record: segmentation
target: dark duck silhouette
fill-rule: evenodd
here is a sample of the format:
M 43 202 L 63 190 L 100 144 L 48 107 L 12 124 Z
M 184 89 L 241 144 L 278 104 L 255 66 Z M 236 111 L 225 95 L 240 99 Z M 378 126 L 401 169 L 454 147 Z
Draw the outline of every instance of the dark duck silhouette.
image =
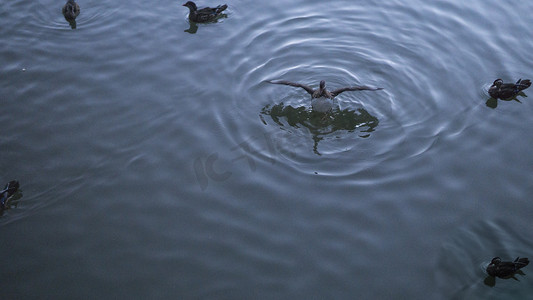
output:
M 218 6 L 214 8 L 207 7 L 198 9 L 195 3 L 191 1 L 189 1 L 182 5 L 189 8 L 190 12 L 189 13 L 189 20 L 193 22 L 200 23 L 215 21 L 220 15 L 228 6 L 226 4 Z
M 4 189 L 0 191 L 0 210 L 4 210 L 6 208 L 7 200 L 15 193 L 16 193 L 19 188 L 19 182 L 15 180 L 14 180 L 7 183 Z
M 489 275 L 493 277 L 507 278 L 511 277 L 520 269 L 530 264 L 528 258 L 521 258 L 517 257 L 513 262 L 508 261 L 506 262 L 501 261 L 501 258 L 495 257 L 487 267 L 486 270 Z
M 530 87 L 531 83 L 530 79 L 523 79 L 525 80 L 520 79 L 515 83 L 504 83 L 502 79 L 496 79 L 493 83 L 489 90 L 489 94 L 492 98 L 506 100 L 511 99 L 517 96 L 519 92 Z
M 77 26 L 75 18 L 80 14 L 80 8 L 78 4 L 73 0 L 68 0 L 66 4 L 62 7 L 62 12 L 66 21 L 68 22 L 72 29 L 76 29 Z
M 62 9 L 62 12 L 64 16 L 67 21 L 74 21 L 76 17 L 80 14 L 80 8 L 78 4 L 73 0 L 68 0 Z
M 384 88 L 377 88 L 365 86 L 355 86 L 345 87 L 329 91 L 326 88 L 326 84 L 324 80 L 320 81 L 319 88 L 315 90 L 309 86 L 303 84 L 280 80 L 281 81 L 268 81 L 269 83 L 276 84 L 280 84 L 303 88 L 306 91 L 311 95 L 312 101 L 312 106 L 314 110 L 321 112 L 325 112 L 330 110 L 332 106 L 332 101 L 327 101 L 327 99 L 334 99 L 338 95 L 343 92 L 348 91 L 354 91 L 369 90 L 373 91 L 377 90 L 381 90 Z

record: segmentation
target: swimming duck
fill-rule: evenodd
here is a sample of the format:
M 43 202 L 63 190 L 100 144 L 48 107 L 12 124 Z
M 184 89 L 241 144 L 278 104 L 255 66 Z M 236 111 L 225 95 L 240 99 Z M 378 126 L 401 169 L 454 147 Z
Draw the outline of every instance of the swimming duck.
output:
M 329 92 L 326 88 L 326 84 L 324 80 L 320 81 L 319 88 L 316 90 L 308 86 L 303 84 L 279 80 L 281 81 L 268 81 L 269 83 L 276 84 L 280 84 L 303 88 L 306 91 L 311 95 L 312 101 L 312 108 L 320 112 L 324 112 L 330 110 L 332 106 L 332 101 L 323 101 L 329 99 L 333 99 L 342 92 L 349 91 L 372 90 L 372 91 L 384 89 L 382 88 L 376 88 L 364 86 L 355 86 L 340 88 Z
M 486 270 L 489 275 L 495 277 L 506 278 L 510 277 L 520 269 L 530 264 L 528 258 L 521 258 L 517 257 L 514 262 L 502 262 L 499 257 L 495 257 L 487 267 Z
M 503 79 L 496 79 L 492 85 L 489 89 L 489 95 L 493 98 L 497 99 L 499 98 L 505 100 L 511 99 L 515 97 L 519 92 L 531 86 L 531 82 L 528 78 L 524 80 L 520 79 L 515 83 L 503 83 Z
M 188 7 L 190 11 L 189 16 L 189 20 L 193 22 L 200 23 L 214 21 L 220 16 L 221 12 L 228 8 L 227 4 L 216 6 L 218 7 L 212 8 L 208 7 L 202 8 L 198 10 L 196 5 L 193 1 L 189 1 L 182 5 Z
M 7 183 L 4 189 L 0 191 L 0 210 L 6 209 L 5 208 L 5 206 L 8 198 L 9 198 L 18 190 L 19 186 L 19 182 L 15 180 L 14 180 Z
M 62 12 L 65 18 L 65 19 L 70 20 L 75 20 L 75 19 L 80 13 L 80 8 L 78 4 L 73 0 L 68 0 L 64 6 L 63 7 Z

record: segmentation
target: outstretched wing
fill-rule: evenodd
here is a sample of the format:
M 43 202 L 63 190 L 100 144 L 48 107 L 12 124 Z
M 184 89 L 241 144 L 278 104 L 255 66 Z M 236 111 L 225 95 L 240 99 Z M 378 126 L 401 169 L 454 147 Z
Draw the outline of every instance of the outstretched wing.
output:
M 334 97 L 338 95 L 343 92 L 348 91 L 354 91 L 369 90 L 373 91 L 377 90 L 381 90 L 384 88 L 376 88 L 365 86 L 353 86 L 351 87 L 346 87 L 338 89 L 331 91 L 332 96 Z
M 273 84 L 280 84 L 303 88 L 305 90 L 310 94 L 313 95 L 314 91 L 311 87 L 308 86 L 303 84 L 279 80 L 281 81 L 266 81 Z

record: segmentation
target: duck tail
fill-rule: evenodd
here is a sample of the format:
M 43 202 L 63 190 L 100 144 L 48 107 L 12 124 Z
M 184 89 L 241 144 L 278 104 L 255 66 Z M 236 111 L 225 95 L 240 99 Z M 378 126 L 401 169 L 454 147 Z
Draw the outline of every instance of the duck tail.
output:
M 224 5 L 220 5 L 216 7 L 216 14 L 218 14 L 227 9 L 228 6 L 225 3 Z
M 518 269 L 526 266 L 530 263 L 529 262 L 528 258 L 521 258 L 517 257 L 515 261 L 514 260 L 515 265 Z
M 521 90 L 523 90 L 529 88 L 531 85 L 531 81 L 528 79 L 523 79 L 525 80 L 519 79 L 516 84 L 518 89 Z

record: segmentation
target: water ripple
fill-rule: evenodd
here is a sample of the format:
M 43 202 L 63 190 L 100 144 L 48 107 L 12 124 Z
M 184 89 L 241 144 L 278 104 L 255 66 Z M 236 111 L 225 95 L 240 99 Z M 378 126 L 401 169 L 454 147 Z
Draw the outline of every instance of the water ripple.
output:
M 426 26 L 407 26 L 398 28 L 398 33 L 379 29 L 389 26 L 389 17 L 372 22 L 332 8 L 310 14 L 298 15 L 299 8 L 292 8 L 285 12 L 284 18 L 275 19 L 259 17 L 247 27 L 232 33 L 229 44 L 233 48 L 221 50 L 229 53 L 226 68 L 230 74 L 242 74 L 237 80 L 235 93 L 229 96 L 232 107 L 240 107 L 226 118 L 227 111 L 214 111 L 226 128 L 235 128 L 234 121 L 243 119 L 256 124 L 260 122 L 268 127 L 261 129 L 256 126 L 227 132 L 227 137 L 238 144 L 259 131 L 267 131 L 280 147 L 281 153 L 291 153 L 285 162 L 303 170 L 318 158 L 315 154 L 324 154 L 343 162 L 348 171 L 339 166 L 338 174 L 356 173 L 368 165 L 364 163 L 360 166 L 349 157 L 365 157 L 377 164 L 403 144 L 412 132 L 428 140 L 418 149 L 411 149 L 413 155 L 427 151 L 436 141 L 440 128 L 446 128 L 449 120 L 437 117 L 444 101 L 441 95 L 442 83 L 423 80 L 431 76 L 423 66 L 446 72 L 456 71 L 449 60 L 456 56 L 429 55 L 446 44 L 442 41 L 450 41 L 450 37 L 437 23 Z M 367 150 L 359 136 L 364 134 L 341 131 L 323 135 L 318 146 L 306 128 L 269 124 L 268 119 L 256 117 L 261 107 L 283 103 L 295 107 L 309 107 L 309 97 L 304 91 L 286 87 L 268 85 L 265 80 L 282 79 L 300 82 L 315 86 L 321 80 L 326 80 L 330 88 L 358 84 L 385 87 L 384 91 L 344 93 L 336 99 L 341 108 L 364 109 L 379 120 L 379 124 L 369 136 L 373 145 Z M 264 145 L 252 145 L 251 154 L 272 158 L 266 151 Z M 333 25 L 326 15 L 339 14 L 339 21 Z M 434 42 L 426 44 L 417 44 L 413 36 Z M 360 27 L 360 33 L 354 34 L 354 27 Z M 416 11 L 402 8 L 408 14 Z M 440 122 L 434 123 L 436 117 Z
M 64 31 L 71 30 L 69 24 L 63 17 L 62 12 L 63 2 L 39 0 L 41 1 L 35 1 L 28 5 L 29 4 L 21 3 L 20 7 L 25 6 L 23 10 L 35 12 L 33 13 L 34 18 L 28 19 L 29 23 L 33 26 L 32 30 L 39 30 L 48 29 Z M 111 6 L 96 2 L 84 2 L 80 4 L 80 14 L 76 19 L 77 29 L 95 26 L 102 26 L 99 24 L 106 24 L 117 17 L 117 13 L 122 9 L 123 4 L 119 3 L 115 3 L 115 5 Z

